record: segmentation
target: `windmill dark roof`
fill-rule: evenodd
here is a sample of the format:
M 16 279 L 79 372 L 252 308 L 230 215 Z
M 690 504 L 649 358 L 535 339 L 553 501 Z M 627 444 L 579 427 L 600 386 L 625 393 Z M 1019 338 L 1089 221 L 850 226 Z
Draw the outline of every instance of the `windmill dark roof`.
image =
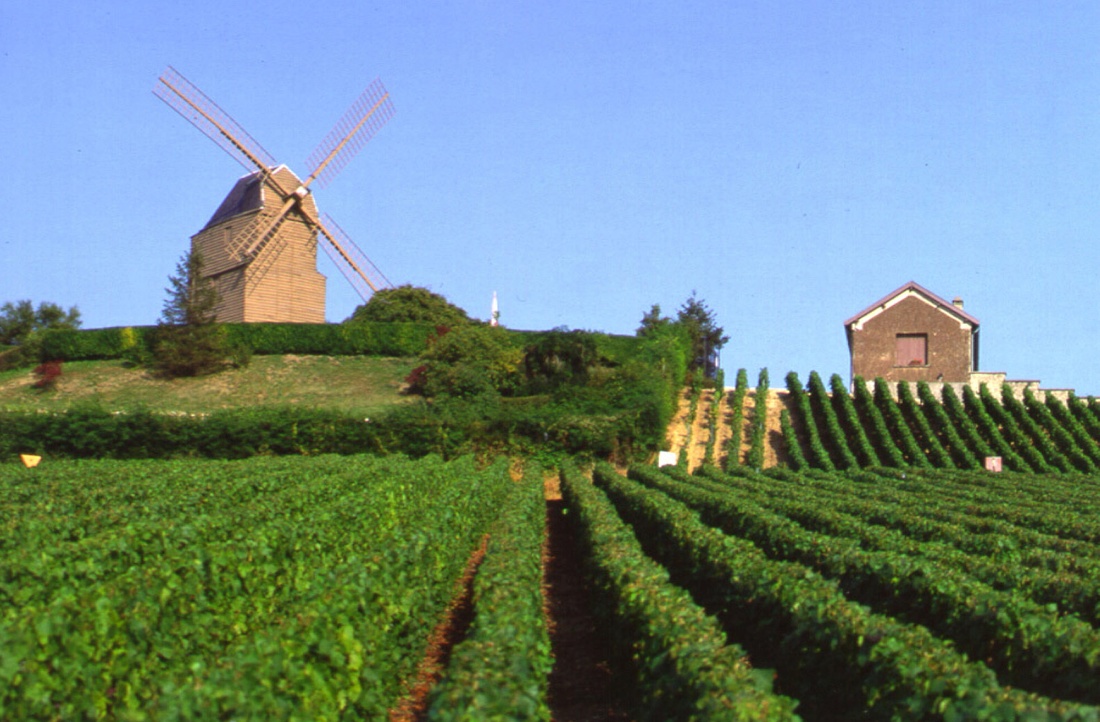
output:
M 263 205 L 263 185 L 260 178 L 260 172 L 256 171 L 239 179 L 202 230 L 209 228 L 237 215 L 261 209 Z

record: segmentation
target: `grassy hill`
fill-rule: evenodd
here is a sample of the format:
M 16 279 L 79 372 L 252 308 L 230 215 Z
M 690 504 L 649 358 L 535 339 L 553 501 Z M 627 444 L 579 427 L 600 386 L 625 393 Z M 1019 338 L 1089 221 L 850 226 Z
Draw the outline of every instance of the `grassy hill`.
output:
M 404 379 L 417 362 L 411 358 L 285 355 L 281 356 L 255 356 L 247 368 L 230 370 L 210 376 L 167 380 L 155 377 L 145 369 L 127 368 L 118 360 L 66 362 L 55 391 L 40 391 L 32 387 L 35 379 L 29 368 L 0 372 L 0 410 L 62 410 L 79 403 L 96 402 L 108 409 L 146 408 L 152 411 L 194 413 L 254 406 L 299 405 L 369 415 L 387 407 L 408 402 L 409 398 L 401 394 Z

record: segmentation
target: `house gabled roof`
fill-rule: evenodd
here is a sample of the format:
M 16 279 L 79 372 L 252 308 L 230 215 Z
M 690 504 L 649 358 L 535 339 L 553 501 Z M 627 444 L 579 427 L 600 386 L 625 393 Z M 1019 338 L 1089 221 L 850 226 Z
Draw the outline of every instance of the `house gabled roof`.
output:
M 975 332 L 981 323 L 976 318 L 957 306 L 914 282 L 910 281 L 904 285 L 869 306 L 845 321 L 844 325 L 850 335 L 852 327 L 880 313 L 909 295 L 916 295 L 945 313 L 954 317 L 962 324 L 969 324 Z

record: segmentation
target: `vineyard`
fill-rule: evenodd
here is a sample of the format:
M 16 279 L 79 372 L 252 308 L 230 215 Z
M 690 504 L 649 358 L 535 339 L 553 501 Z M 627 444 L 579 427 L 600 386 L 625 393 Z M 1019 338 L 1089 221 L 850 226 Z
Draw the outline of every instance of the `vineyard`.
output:
M 756 469 L 780 465 L 794 469 L 843 470 L 874 467 L 982 470 L 986 457 L 1000 457 L 1006 470 L 1041 473 L 1096 473 L 1100 464 L 1100 403 L 1069 394 L 1066 402 L 1053 395 L 1025 390 L 1020 399 L 1007 384 L 996 395 L 984 383 L 977 391 L 965 385 L 960 392 L 945 384 L 937 396 L 924 381 L 913 386 L 901 381 L 892 389 L 879 378 L 869 387 L 858 378 L 851 393 L 838 375 L 831 376 L 828 388 L 815 371 L 804 386 L 794 371 L 786 375 L 784 392 L 769 389 L 767 370 L 762 370 L 756 389 L 748 388 L 748 377 L 742 368 L 732 391 L 717 394 L 701 387 L 685 390 L 679 417 L 672 423 L 672 450 L 680 455 L 680 465 L 691 472 L 707 464 L 728 468 L 744 465 Z
M 455 594 L 455 582 L 485 534 L 491 534 L 482 584 L 508 590 L 508 599 L 484 614 L 448 673 L 453 681 L 439 685 L 444 720 L 465 692 L 468 675 L 488 673 L 477 647 L 507 637 L 507 645 L 521 645 L 535 688 L 513 673 L 498 691 L 500 707 L 525 709 L 519 700 L 526 694 L 536 709 L 549 660 L 547 644 L 540 643 L 539 555 L 543 511 L 541 480 L 515 484 L 504 461 L 480 471 L 469 458 L 451 462 L 362 457 L 283 457 L 231 462 L 60 462 L 34 471 L 6 465 L 0 473 L 0 502 L 5 510 L 0 582 L 3 616 L 0 622 L 0 719 L 379 719 L 397 703 L 424 652 L 425 641 Z M 513 593 L 522 584 L 534 591 L 524 598 Z M 528 651 L 542 648 L 542 661 Z
M 525 472 L 507 459 L 337 455 L 163 460 L 48 460 L 36 468 L 0 465 L 0 611 L 0 719 L 391 719 L 396 720 L 563 719 L 560 675 L 609 674 L 593 707 L 610 720 L 1100 720 L 1100 415 L 1095 401 L 979 390 L 857 384 L 850 394 L 838 376 L 801 383 L 793 372 L 776 391 L 764 369 L 751 390 L 744 370 L 728 392 L 700 387 L 686 390 L 669 434 L 679 465 L 622 467 L 565 457 L 551 478 L 530 461 Z M 585 611 L 603 657 L 583 667 L 555 630 L 562 587 L 547 580 L 548 533 L 571 539 L 565 572 L 583 579 Z M 1005 473 L 983 471 L 988 456 L 1002 457 Z M 448 638 L 457 605 L 470 617 Z
M 1100 478 L 1079 477 L 1068 483 L 1055 475 L 992 475 L 982 472 L 925 470 L 862 472 L 716 470 L 692 476 L 677 468 L 635 467 L 626 479 L 608 465 L 597 465 L 591 484 L 574 472 L 565 475 L 573 504 L 621 533 L 620 545 L 638 550 L 637 570 L 654 567 L 649 587 L 671 583 L 691 594 L 676 605 L 675 617 L 654 602 L 650 617 L 623 634 L 636 641 L 639 629 L 666 636 L 664 651 L 633 642 L 636 656 L 664 662 L 648 668 L 670 691 L 660 701 L 680 700 L 681 712 L 654 718 L 687 718 L 686 710 L 723 709 L 727 719 L 790 719 L 792 703 L 804 719 L 986 719 L 1099 720 L 1100 633 L 1096 628 L 1100 528 L 1095 497 Z M 594 564 L 612 565 L 627 558 L 617 547 L 600 548 L 592 532 Z M 706 642 L 678 649 L 666 640 L 685 625 Z M 747 670 L 746 660 L 775 674 L 771 690 Z M 632 582 L 622 570 L 602 576 L 609 589 Z

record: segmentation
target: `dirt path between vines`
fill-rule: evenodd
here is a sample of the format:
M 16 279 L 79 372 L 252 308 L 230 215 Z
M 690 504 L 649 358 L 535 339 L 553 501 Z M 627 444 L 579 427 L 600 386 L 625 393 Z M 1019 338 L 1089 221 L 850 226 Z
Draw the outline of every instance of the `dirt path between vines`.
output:
M 572 523 L 565 511 L 556 477 L 548 478 L 546 483 L 547 541 L 544 550 L 544 596 L 552 649 L 555 660 L 550 678 L 549 701 L 554 722 L 582 722 L 629 721 L 613 691 L 606 634 L 598 627 L 592 612 L 592 594 L 584 578 L 582 565 L 583 555 Z
M 716 391 L 705 389 L 697 406 L 695 418 L 689 418 L 690 406 L 690 389 L 686 389 L 681 396 L 677 413 L 666 431 L 671 450 L 686 456 L 688 470 L 693 471 L 703 464 L 710 434 L 709 421 L 710 406 L 715 402 Z M 757 404 L 757 390 L 749 389 L 743 401 L 741 418 L 734 419 L 729 404 L 729 395 L 723 393 L 719 399 L 718 426 L 716 431 L 715 454 L 716 460 L 723 466 L 727 464 L 727 444 L 732 435 L 732 424 L 740 424 L 742 429 L 739 462 L 743 462 L 751 447 L 751 427 Z M 787 463 L 788 458 L 781 430 L 780 415 L 784 409 L 790 411 L 792 403 L 788 394 L 785 390 L 769 389 L 766 400 L 764 464 L 765 468 Z
M 631 722 L 613 688 L 607 638 L 592 615 L 592 594 L 583 575 L 583 554 L 572 523 L 565 511 L 556 476 L 550 476 L 545 482 L 547 536 L 543 550 L 543 593 L 546 617 L 555 661 L 549 681 L 549 702 L 554 722 Z M 390 712 L 389 722 L 421 722 L 426 719 L 431 689 L 441 678 L 454 647 L 464 639 L 475 616 L 473 601 L 473 582 L 486 550 L 487 535 L 469 561 L 456 587 L 455 598 L 432 634 L 414 680 L 406 694 Z
M 461 577 L 456 584 L 456 593 L 443 618 L 433 631 L 413 682 L 408 692 L 390 712 L 389 717 L 390 722 L 419 722 L 426 719 L 429 698 L 432 687 L 439 682 L 449 661 L 453 648 L 466 637 L 475 615 L 473 603 L 473 581 L 486 552 L 488 539 L 487 534 L 469 559 Z
M 686 388 L 679 396 L 677 412 L 668 427 L 667 436 L 669 443 L 669 451 L 678 454 L 683 450 L 691 423 L 689 416 L 691 408 L 691 388 Z

